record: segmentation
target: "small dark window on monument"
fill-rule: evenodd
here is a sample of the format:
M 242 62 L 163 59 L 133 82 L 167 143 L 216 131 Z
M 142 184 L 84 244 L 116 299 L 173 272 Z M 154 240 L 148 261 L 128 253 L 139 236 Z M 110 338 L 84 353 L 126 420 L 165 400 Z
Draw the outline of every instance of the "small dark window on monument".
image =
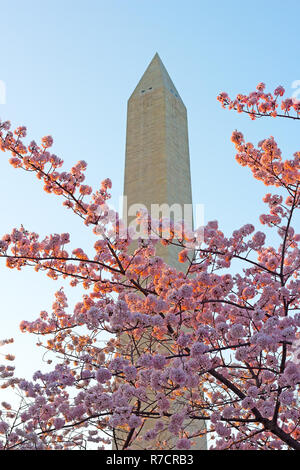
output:
M 150 90 L 153 88 L 151 87 L 147 88 Z
M 141 90 L 141 93 L 144 93 L 145 91 L 146 90 Z

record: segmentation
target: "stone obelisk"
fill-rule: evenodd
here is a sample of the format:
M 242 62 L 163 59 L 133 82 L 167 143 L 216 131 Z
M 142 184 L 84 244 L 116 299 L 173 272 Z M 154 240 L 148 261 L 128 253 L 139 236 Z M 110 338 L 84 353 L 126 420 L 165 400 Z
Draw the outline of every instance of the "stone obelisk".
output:
M 186 108 L 179 94 L 158 54 L 155 55 L 128 101 L 126 151 L 124 194 L 127 198 L 127 207 L 131 208 L 133 204 L 143 204 L 151 214 L 151 205 L 155 204 L 171 208 L 180 206 L 179 214 L 172 211 L 170 214 L 175 223 L 185 219 L 186 225 L 192 225 L 192 201 L 188 133 Z M 167 263 L 182 270 L 182 264 L 178 263 L 178 250 L 173 246 L 164 247 L 159 244 L 157 250 L 157 255 L 162 256 Z M 160 215 L 169 215 L 162 211 Z
M 192 226 L 192 196 L 188 137 L 187 114 L 186 108 L 178 92 L 158 54 L 156 53 L 128 101 L 124 194 L 128 204 L 125 208 L 128 222 L 128 209 L 134 205 L 136 209 L 140 205 L 146 207 L 151 216 L 151 205 L 155 204 L 168 206 L 179 205 L 182 209 L 181 216 L 170 214 L 175 223 L 184 219 L 186 224 Z M 167 264 L 181 270 L 185 267 L 178 261 L 178 248 L 172 245 L 164 247 L 158 242 L 156 256 L 161 256 Z M 206 449 L 206 438 L 196 438 L 196 449 Z M 131 448 L 139 449 L 143 448 L 142 443 Z M 198 421 L 197 427 L 203 429 L 203 423 Z M 196 431 L 193 425 L 191 432 Z M 164 436 L 171 441 L 170 436 Z

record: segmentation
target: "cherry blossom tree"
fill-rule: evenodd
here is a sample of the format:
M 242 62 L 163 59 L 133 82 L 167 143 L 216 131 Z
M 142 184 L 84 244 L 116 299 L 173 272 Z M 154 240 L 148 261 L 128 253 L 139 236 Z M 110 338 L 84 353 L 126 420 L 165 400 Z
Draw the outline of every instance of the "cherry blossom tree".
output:
M 300 363 L 296 348 L 300 330 L 300 268 L 299 234 L 294 233 L 293 222 L 300 205 L 299 177 L 300 171 L 300 151 L 284 161 L 274 137 L 267 138 L 256 145 L 246 142 L 242 133 L 235 131 L 232 136 L 238 164 L 251 169 L 253 177 L 274 189 L 264 197 L 267 212 L 259 217 L 260 223 L 273 229 L 280 237 L 276 247 L 266 245 L 266 235 L 249 223 L 226 237 L 214 220 L 201 229 L 182 235 L 173 227 L 157 239 L 140 239 L 133 249 L 130 230 L 121 238 L 122 222 L 108 207 L 111 183 L 107 178 L 96 191 L 84 184 L 86 163 L 80 160 L 69 172 L 59 170 L 64 162 L 51 152 L 52 137 L 44 137 L 40 146 L 33 142 L 25 144 L 26 128 L 20 127 L 11 133 L 9 121 L 0 124 L 1 149 L 11 154 L 10 162 L 13 166 L 35 174 L 43 182 L 45 192 L 60 195 L 66 208 L 74 212 L 97 237 L 91 257 L 81 248 L 68 248 L 71 242 L 69 233 L 50 235 L 43 239 L 22 226 L 3 236 L 0 242 L 0 253 L 9 268 L 21 270 L 28 265 L 55 280 L 68 279 L 73 287 L 83 286 L 86 292 L 73 310 L 69 310 L 66 296 L 62 288 L 57 291 L 51 312 L 43 311 L 34 322 L 23 320 L 21 330 L 41 337 L 40 345 L 60 358 L 51 372 L 36 371 L 32 379 L 17 378 L 11 365 L 3 365 L 0 369 L 2 387 L 17 391 L 21 400 L 18 410 L 4 401 L 0 419 L 0 443 L 2 449 L 86 449 L 90 447 L 106 448 L 111 444 L 118 449 L 142 448 L 147 449 L 193 449 L 196 439 L 206 434 L 212 449 L 246 450 L 287 449 L 300 450 L 299 405 Z M 265 84 L 259 84 L 256 91 L 247 96 L 239 95 L 234 101 L 224 92 L 217 97 L 223 106 L 250 114 L 251 119 L 266 116 L 300 119 L 300 105 L 291 99 L 282 100 L 284 89 L 278 86 L 273 95 L 265 92 Z M 168 265 L 154 253 L 158 243 L 180 246 L 181 272 Z M 140 224 L 149 223 L 148 217 L 140 216 Z M 281 104 L 282 114 L 276 112 Z

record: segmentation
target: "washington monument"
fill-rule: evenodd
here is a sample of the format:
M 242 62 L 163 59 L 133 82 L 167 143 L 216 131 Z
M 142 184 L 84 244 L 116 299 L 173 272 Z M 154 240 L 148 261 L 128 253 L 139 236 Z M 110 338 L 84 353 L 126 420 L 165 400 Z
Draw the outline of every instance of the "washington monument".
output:
M 134 205 L 135 209 L 142 204 L 150 213 L 152 204 L 169 207 L 176 205 L 183 211 L 173 217 L 174 222 L 182 221 L 185 206 L 190 207 L 190 212 L 184 214 L 188 224 L 192 226 L 192 196 L 188 137 L 187 114 L 186 108 L 176 88 L 158 54 L 156 53 L 128 101 L 124 195 L 127 200 L 127 210 Z M 178 260 L 178 248 L 173 245 L 165 246 L 157 244 L 156 256 L 161 256 L 167 264 L 181 270 L 185 268 Z M 196 443 L 195 449 L 206 449 L 206 437 L 193 439 Z M 169 434 L 164 438 L 169 442 L 172 449 L 172 438 Z M 198 421 L 198 430 L 203 429 L 203 423 Z M 143 448 L 142 444 L 130 448 Z M 195 433 L 195 426 L 190 431 Z M 129 216 L 136 216 L 132 212 Z
M 124 194 L 127 198 L 127 208 L 140 204 L 144 205 L 150 213 L 152 205 L 168 208 L 177 208 L 177 213 L 170 214 L 176 224 L 184 218 L 187 225 L 192 225 L 192 200 L 187 122 L 187 113 L 186 108 L 179 94 L 158 54 L 155 55 L 128 101 L 126 151 Z M 157 255 L 163 257 L 166 263 L 182 270 L 182 266 L 178 261 L 178 249 L 173 246 L 164 247 L 159 244 L 157 250 Z M 167 210 L 159 216 L 169 216 Z

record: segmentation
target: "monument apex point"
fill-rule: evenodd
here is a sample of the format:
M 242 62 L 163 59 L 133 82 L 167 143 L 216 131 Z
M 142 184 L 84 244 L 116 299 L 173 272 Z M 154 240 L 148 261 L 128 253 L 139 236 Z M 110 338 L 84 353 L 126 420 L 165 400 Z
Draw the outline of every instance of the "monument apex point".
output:
M 175 97 L 183 103 L 178 91 L 175 86 L 171 78 L 158 53 L 156 52 L 139 82 L 130 97 L 129 100 L 133 98 L 150 92 L 155 89 L 164 88 L 174 95 Z

